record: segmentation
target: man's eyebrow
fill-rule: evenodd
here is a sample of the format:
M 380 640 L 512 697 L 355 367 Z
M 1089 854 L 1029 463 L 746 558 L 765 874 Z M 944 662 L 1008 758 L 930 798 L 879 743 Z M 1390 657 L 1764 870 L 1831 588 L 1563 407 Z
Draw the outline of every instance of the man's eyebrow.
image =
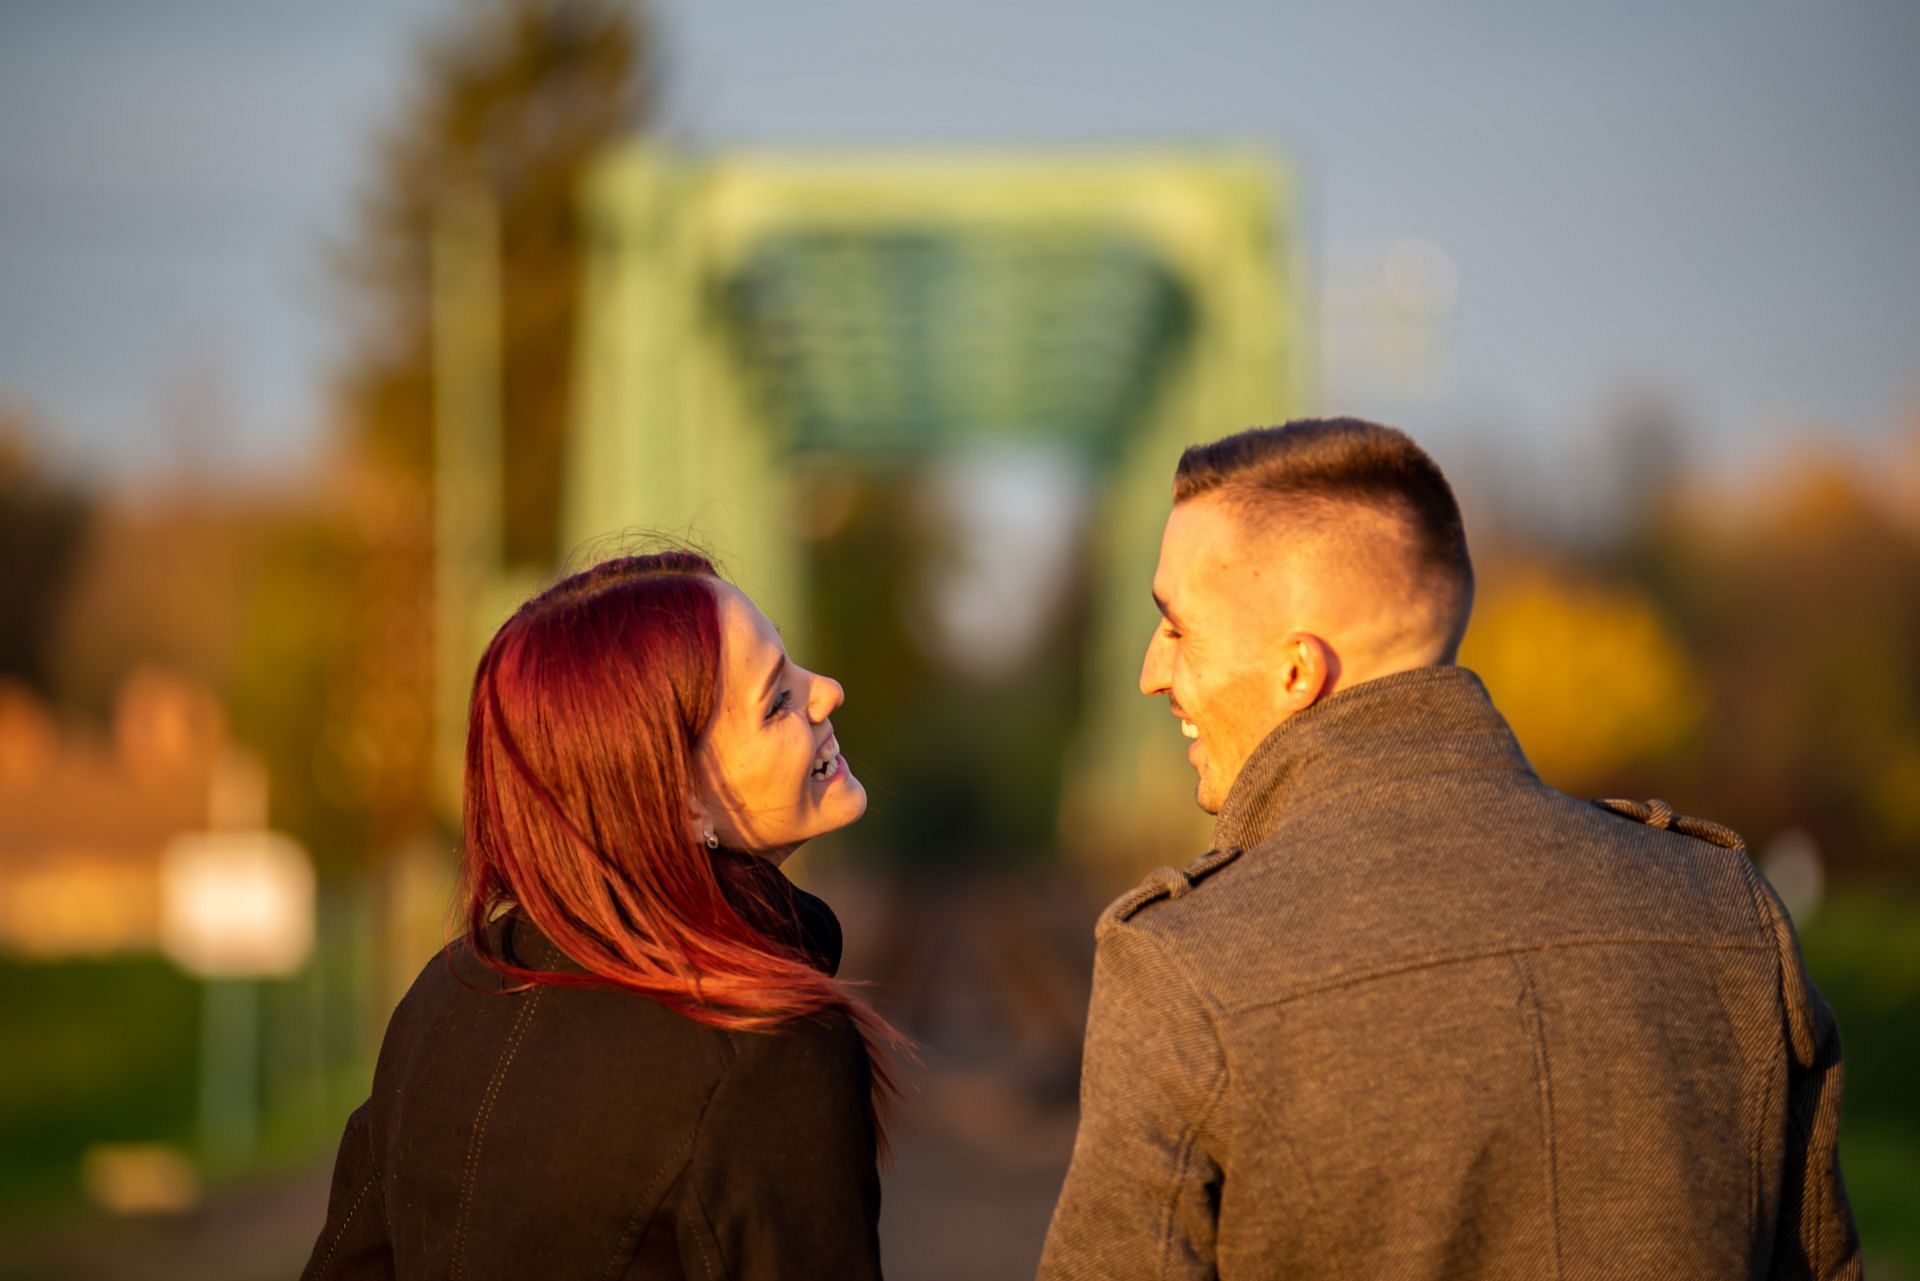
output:
M 1156 591 L 1152 597 L 1158 610 L 1168 621 L 1178 623 L 1171 609 Z

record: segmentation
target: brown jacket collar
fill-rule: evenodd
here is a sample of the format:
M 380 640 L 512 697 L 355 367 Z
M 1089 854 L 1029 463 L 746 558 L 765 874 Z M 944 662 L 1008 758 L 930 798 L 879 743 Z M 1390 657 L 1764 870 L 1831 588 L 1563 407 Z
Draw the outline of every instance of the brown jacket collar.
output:
M 1289 808 L 1309 798 L 1316 802 L 1394 777 L 1462 772 L 1532 772 L 1526 758 L 1477 675 L 1457 666 L 1434 666 L 1397 673 L 1346 688 L 1283 721 L 1256 748 L 1233 783 L 1214 823 L 1215 848 L 1254 847 L 1277 831 Z

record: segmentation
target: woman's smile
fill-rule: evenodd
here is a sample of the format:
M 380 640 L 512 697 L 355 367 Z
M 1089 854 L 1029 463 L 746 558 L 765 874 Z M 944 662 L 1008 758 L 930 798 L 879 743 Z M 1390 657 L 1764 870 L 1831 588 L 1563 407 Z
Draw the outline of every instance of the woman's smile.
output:
M 865 791 L 847 765 L 829 717 L 841 704 L 844 693 L 837 682 L 802 668 L 787 656 L 779 633 L 750 600 L 728 584 L 717 587 L 721 622 L 720 701 L 700 747 L 704 768 L 700 819 L 724 847 L 780 861 L 808 839 L 845 826 L 862 816 L 866 803 Z

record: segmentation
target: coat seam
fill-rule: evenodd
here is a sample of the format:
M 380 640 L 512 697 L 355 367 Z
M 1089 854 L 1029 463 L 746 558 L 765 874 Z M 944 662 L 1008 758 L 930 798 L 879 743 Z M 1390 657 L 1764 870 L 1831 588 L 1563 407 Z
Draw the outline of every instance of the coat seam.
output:
M 377 1160 L 367 1179 L 363 1182 L 333 1236 L 314 1276 L 314 1281 L 322 1281 L 330 1268 L 331 1262 L 346 1234 L 348 1228 L 369 1191 L 379 1176 Z
M 1228 1011 L 1235 1014 L 1271 1008 L 1378 979 L 1488 959 L 1579 948 L 1647 946 L 1689 948 L 1717 951 L 1763 951 L 1772 949 L 1770 943 L 1746 943 L 1660 937 L 1594 936 L 1436 954 L 1349 973 L 1275 996 L 1230 1006 Z
M 1813 1146 L 1811 1140 L 1812 1125 L 1809 1123 L 1800 1139 L 1802 1149 L 1808 1153 L 1805 1170 L 1801 1175 L 1803 1183 L 1803 1204 L 1810 1201 L 1809 1207 L 1812 1230 L 1804 1234 L 1807 1244 L 1811 1275 L 1816 1278 L 1823 1276 L 1822 1244 L 1825 1234 L 1823 1180 L 1812 1177 Z
M 1159 1276 L 1164 1279 L 1173 1276 L 1168 1268 L 1175 1234 L 1174 1229 L 1182 1180 L 1191 1171 L 1193 1153 L 1205 1124 L 1227 1091 L 1227 1074 L 1223 1066 L 1218 1080 L 1212 1089 L 1207 1104 L 1195 1121 L 1183 1127 L 1182 1139 L 1174 1167 L 1161 1200 L 1164 1209 L 1161 1219 L 1158 1268 Z M 1215 1253 L 1217 1260 L 1218 1246 L 1216 1238 Z
M 535 987 L 517 1015 L 504 1052 L 492 1075 L 473 1123 L 463 1180 L 453 1255 L 449 1275 L 450 1281 L 458 1281 L 464 1272 L 466 1243 L 485 1132 L 506 1073 L 515 1057 L 545 988 Z
M 1774 1097 L 1780 1085 L 1781 1058 L 1771 1055 L 1767 1059 L 1762 1091 L 1750 1106 L 1748 1122 L 1750 1129 L 1748 1172 L 1747 1229 L 1750 1239 L 1760 1241 L 1759 1229 L 1765 1218 L 1763 1174 L 1761 1167 L 1764 1149 L 1764 1135 L 1766 1131 L 1766 1101 Z M 1765 1243 L 1769 1266 L 1777 1244 L 1770 1236 Z
M 690 1166 L 693 1151 L 697 1150 L 699 1138 L 712 1103 L 738 1059 L 732 1032 L 724 1037 L 725 1060 L 690 1133 L 688 1141 Z M 689 1181 L 689 1194 L 704 1230 L 704 1237 L 698 1240 L 703 1271 L 709 1280 L 715 1277 L 714 1262 L 707 1249 L 708 1240 L 712 1241 L 715 1253 L 720 1253 L 720 1245 L 696 1178 Z M 727 1265 L 723 1254 L 719 1261 L 724 1274 Z
M 1817 1031 L 1818 1013 L 1804 993 L 1805 976 L 1797 956 L 1791 924 L 1774 891 L 1765 883 L 1750 860 L 1742 859 L 1740 870 L 1753 905 L 1769 927 L 1776 979 L 1778 1006 L 1787 1033 L 1789 1055 L 1809 1073 L 1820 1072 L 1823 1045 Z M 1812 1164 L 1816 1157 L 1815 1139 L 1819 1124 L 1817 1100 L 1812 1115 L 1801 1118 L 1793 1096 L 1793 1069 L 1788 1064 L 1784 1131 L 1805 1155 L 1797 1197 L 1800 1213 L 1810 1226 L 1800 1234 L 1813 1276 L 1821 1276 L 1824 1270 L 1824 1242 L 1833 1207 L 1830 1180 L 1815 1175 Z M 1807 1007 L 1796 1017 L 1796 995 Z
M 1746 1231 L 1750 1240 L 1759 1241 L 1758 1227 L 1763 1217 L 1761 1163 L 1766 1115 L 1765 1099 L 1772 1097 L 1777 1079 L 1778 1060 L 1770 1057 L 1766 1069 L 1762 1096 L 1743 1108 L 1749 1128 L 1746 1211 Z M 1771 941 L 1772 937 L 1770 915 L 1752 876 L 1751 862 L 1742 855 L 1739 879 L 1744 890 L 1751 926 Z M 1781 989 L 1785 978 L 1777 947 L 1774 947 L 1774 970 L 1776 990 Z M 1766 1247 L 1770 1257 L 1777 1243 L 1769 1242 Z M 1779 1012 L 1784 1023 L 1786 1014 L 1783 1002 Z
M 1200 990 L 1180 965 L 1176 964 L 1158 937 L 1148 931 L 1135 927 L 1135 931 L 1176 978 L 1206 1018 L 1217 1054 L 1218 1078 L 1211 1089 L 1205 1106 L 1193 1120 L 1182 1127 L 1181 1143 L 1162 1199 L 1158 1269 L 1161 1278 L 1168 1277 L 1181 1182 L 1191 1169 L 1193 1153 L 1203 1129 L 1228 1091 L 1230 1072 L 1221 1029 L 1221 1012 L 1209 996 Z M 1218 1219 L 1213 1247 L 1216 1260 L 1218 1255 Z
M 644 1216 L 658 1211 L 657 1199 L 669 1175 L 677 1170 L 684 1170 L 689 1163 L 699 1124 L 699 1120 L 654 1172 L 643 1187 L 638 1204 L 624 1226 L 622 1234 L 616 1241 L 614 1250 L 603 1273 L 604 1281 L 614 1281 L 619 1276 L 622 1260 L 629 1257 L 634 1246 L 634 1238 Z M 703 1117 L 714 1091 L 710 1091 L 700 1110 Z
M 1507 958 L 1520 982 L 1522 1001 L 1521 1020 L 1524 1032 L 1532 1043 L 1536 1069 L 1550 1233 L 1553 1247 L 1554 1277 L 1564 1276 L 1557 1174 L 1557 1137 L 1552 1082 L 1551 1060 L 1545 1036 L 1544 1015 L 1530 969 L 1518 955 Z
M 719 1248 L 717 1238 L 708 1215 L 696 1189 L 692 1190 L 693 1207 L 699 1218 L 699 1227 L 703 1230 L 696 1238 L 703 1274 L 710 1281 L 714 1281 L 715 1276 L 713 1255 L 708 1251 L 708 1241 L 712 1239 L 715 1253 Z
M 701 1227 L 705 1230 L 698 1243 L 703 1272 L 709 1281 L 714 1281 L 715 1275 L 713 1254 L 709 1254 L 708 1245 L 710 1240 L 713 1245 L 713 1253 L 717 1255 L 720 1247 L 709 1216 L 703 1204 L 696 1193 L 695 1198 L 695 1207 L 699 1214 Z

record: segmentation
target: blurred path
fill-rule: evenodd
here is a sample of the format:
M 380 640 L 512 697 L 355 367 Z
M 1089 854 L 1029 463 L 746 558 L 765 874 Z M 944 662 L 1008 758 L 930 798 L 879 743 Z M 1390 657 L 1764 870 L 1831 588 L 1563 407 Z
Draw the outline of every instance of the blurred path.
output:
M 917 1101 L 896 1128 L 894 1164 L 884 1173 L 883 1256 L 890 1281 L 999 1281 L 1031 1275 L 1071 1148 L 1072 1113 L 1038 1112 L 992 1077 L 929 1073 L 922 1076 Z M 297 1276 L 323 1218 L 329 1171 L 324 1166 L 272 1183 L 225 1190 L 198 1214 L 179 1218 L 128 1220 L 76 1212 L 46 1223 L 11 1223 L 0 1237 L 0 1281 L 290 1281 Z
M 893 1127 L 894 1162 L 883 1171 L 882 1255 L 890 1281 L 1005 1281 L 1032 1275 L 1072 1147 L 1081 1028 L 1090 968 L 1092 910 L 1064 879 L 1016 875 L 913 887 L 837 885 L 827 889 L 855 942 L 845 973 L 874 975 L 873 995 L 921 1041 L 922 1065 L 908 1069 Z M 323 1221 L 331 1154 L 324 1163 L 279 1178 L 217 1190 L 202 1211 L 178 1218 L 116 1219 L 78 1208 L 37 1221 L 11 1218 L 0 1224 L 0 1281 L 293 1281 Z
M 187 1216 L 138 1219 L 115 1218 L 88 1211 L 72 1211 L 43 1222 L 10 1221 L 0 1239 L 0 1281 L 269 1281 L 290 1281 L 297 1276 L 323 1220 L 330 1168 L 321 1168 L 283 1179 L 219 1191 L 200 1212 Z
M 895 1165 L 885 1172 L 881 1236 L 886 1275 L 894 1281 L 1002 1281 L 1032 1276 L 1071 1151 L 1075 1114 L 1072 1110 L 1039 1111 L 991 1077 L 929 1074 L 916 1108 L 895 1139 Z

